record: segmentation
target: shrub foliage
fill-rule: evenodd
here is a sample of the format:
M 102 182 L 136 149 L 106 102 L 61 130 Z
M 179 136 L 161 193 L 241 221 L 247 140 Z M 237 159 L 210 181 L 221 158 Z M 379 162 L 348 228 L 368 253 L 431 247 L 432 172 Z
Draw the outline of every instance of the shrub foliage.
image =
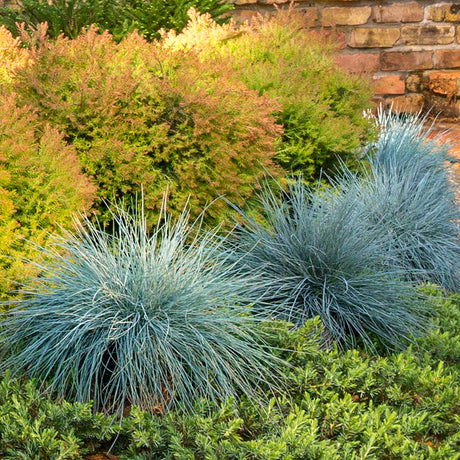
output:
M 72 213 L 89 209 L 94 197 L 94 188 L 90 183 L 88 178 L 81 173 L 75 150 L 64 142 L 62 134 L 48 125 L 41 126 L 36 115 L 31 107 L 16 108 L 16 96 L 0 95 L 2 109 L 0 116 L 0 272 L 2 280 L 0 288 L 0 298 L 4 299 L 9 291 L 17 288 L 32 267 L 23 259 L 34 257 L 35 251 L 33 244 L 46 245 L 52 233 L 69 226 L 69 220 Z
M 249 87 L 278 101 L 282 109 L 277 113 L 278 121 L 283 127 L 283 133 L 276 145 L 276 161 L 287 170 L 297 174 L 302 173 L 304 180 L 310 182 L 318 179 L 322 170 L 328 173 L 334 172 L 338 159 L 355 166 L 358 158 L 357 150 L 370 138 L 373 130 L 370 122 L 362 116 L 363 110 L 369 107 L 371 92 L 367 80 L 349 75 L 334 64 L 335 46 L 308 31 L 304 15 L 298 14 L 292 9 L 280 11 L 274 16 L 237 27 L 233 24 L 220 26 L 208 15 L 202 15 L 190 11 L 191 21 L 180 35 L 173 32 L 163 35 L 163 45 L 174 49 L 189 48 L 199 50 L 204 61 L 222 56 L 230 60 L 237 77 Z
M 13 38 L 11 32 L 2 25 L 0 28 L 0 84 L 6 84 L 11 83 L 15 69 L 20 68 L 24 65 L 29 55 L 29 51 L 21 47 L 20 38 Z
M 224 62 L 201 62 L 194 53 L 168 52 L 148 43 L 136 34 L 131 35 L 117 45 L 107 33 L 101 35 L 91 28 L 73 41 L 62 38 L 39 47 L 30 63 L 17 77 L 15 85 L 21 104 L 29 104 L 36 108 L 39 119 L 50 123 L 64 132 L 67 141 L 75 147 L 84 171 L 93 177 L 100 200 L 134 196 L 144 184 L 146 209 L 158 216 L 165 187 L 169 190 L 168 208 L 178 215 L 191 194 L 191 211 L 197 215 L 206 204 L 222 194 L 240 203 L 251 195 L 253 186 L 266 170 L 277 175 L 271 159 L 274 154 L 274 143 L 280 131 L 271 114 L 277 109 L 277 104 L 231 78 L 231 71 Z M 224 202 L 218 202 L 210 211 L 213 218 L 222 217 L 225 207 Z
M 180 31 L 186 24 L 188 19 L 187 12 L 190 7 L 194 7 L 204 13 L 208 12 L 218 20 L 222 22 L 222 14 L 232 9 L 231 3 L 215 0 L 67 0 L 16 0 L 14 6 L 0 7 L 0 23 L 4 25 L 16 36 L 20 35 L 20 24 L 24 23 L 26 27 L 37 28 L 40 23 L 47 23 L 49 28 L 49 35 L 53 40 L 63 33 L 66 37 L 75 38 L 81 33 L 82 28 L 87 28 L 92 25 L 96 25 L 102 30 L 107 30 L 119 39 L 136 29 L 147 39 L 151 40 L 159 37 L 159 29 L 173 29 Z

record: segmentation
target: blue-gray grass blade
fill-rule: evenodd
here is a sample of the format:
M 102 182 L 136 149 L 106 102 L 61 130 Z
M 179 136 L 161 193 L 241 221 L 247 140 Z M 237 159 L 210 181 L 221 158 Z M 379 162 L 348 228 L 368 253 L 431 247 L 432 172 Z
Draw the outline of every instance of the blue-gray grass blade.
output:
M 251 285 L 260 283 L 257 276 L 244 277 L 221 257 L 222 240 L 213 232 L 204 232 L 189 222 L 187 211 L 174 223 L 168 216 L 149 235 L 144 220 L 116 207 L 112 210 L 116 231 L 112 234 L 85 218 L 75 220 L 75 230 L 54 241 L 55 248 L 43 248 L 47 261 L 36 263 L 43 269 L 39 279 L 32 281 L 23 287 L 23 295 L 3 317 L 0 327 L 1 371 L 9 368 L 19 375 L 24 374 L 37 379 L 59 395 L 84 402 L 93 400 L 95 409 L 121 414 L 127 405 L 136 405 L 151 412 L 164 411 L 179 405 L 191 410 L 197 398 L 222 401 L 245 394 L 255 401 L 259 395 L 257 388 L 275 386 L 277 369 L 282 362 L 271 354 L 260 335 L 260 317 L 250 314 L 248 306 L 253 300 Z
M 259 271 L 266 284 L 262 286 L 255 286 L 260 300 L 256 307 L 268 315 L 289 320 L 300 326 L 309 318 L 319 316 L 331 338 L 335 339 L 343 347 L 353 345 L 359 338 L 372 348 L 376 338 L 390 347 L 400 347 L 423 329 L 423 314 L 416 301 L 417 296 L 411 284 L 402 279 L 402 271 L 393 265 L 381 263 L 388 244 L 387 235 L 373 231 L 368 209 L 356 205 L 354 196 L 338 189 L 330 190 L 312 190 L 306 187 L 301 178 L 291 184 L 288 191 L 279 196 L 269 188 L 264 189 L 260 199 L 261 214 L 266 219 L 256 221 L 242 211 L 245 222 L 235 235 L 231 249 L 249 273 Z

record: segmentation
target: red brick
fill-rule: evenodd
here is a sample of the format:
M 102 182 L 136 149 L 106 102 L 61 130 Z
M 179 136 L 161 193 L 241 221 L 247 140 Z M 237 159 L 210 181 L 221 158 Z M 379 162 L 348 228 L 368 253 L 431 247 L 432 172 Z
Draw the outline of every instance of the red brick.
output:
M 433 51 L 410 51 L 406 52 L 382 52 L 380 58 L 380 70 L 421 70 L 430 69 L 433 67 L 432 58 Z
M 308 32 L 315 40 L 329 40 L 338 44 L 338 48 L 343 50 L 346 46 L 346 41 L 344 32 L 340 32 L 333 30 L 327 30 L 324 29 L 320 30 L 312 30 Z
M 380 5 L 374 7 L 373 16 L 374 21 L 378 23 L 401 22 L 418 22 L 423 20 L 424 16 L 424 9 L 420 4 L 416 2 L 410 3 L 395 3 L 391 5 Z
M 405 85 L 404 81 L 400 75 L 389 75 L 387 76 L 379 76 L 373 78 L 373 84 L 374 94 L 379 95 L 400 95 L 405 93 Z
M 367 6 L 362 7 L 339 7 L 325 8 L 322 12 L 322 18 L 321 22 L 322 26 L 328 27 L 338 25 L 359 25 L 366 24 L 371 14 L 371 7 Z
M 378 70 L 379 62 L 379 53 L 361 53 L 359 54 L 340 54 L 336 56 L 336 63 L 343 69 L 352 73 L 373 73 Z
M 352 30 L 349 45 L 349 46 L 355 48 L 371 48 L 392 47 L 400 37 L 400 32 L 399 28 L 360 28 Z
M 460 22 L 460 3 L 453 4 L 447 3 L 443 4 L 433 5 L 428 7 L 428 19 L 437 22 Z
M 452 43 L 454 41 L 455 33 L 454 26 L 446 25 L 429 25 L 427 26 L 404 26 L 401 31 L 401 36 L 405 45 L 443 45 Z
M 399 96 L 395 97 L 386 99 L 387 105 L 392 108 L 392 111 L 398 113 L 404 112 L 405 113 L 418 113 L 423 108 L 424 102 L 424 97 L 420 94 L 407 94 L 409 95 Z
M 436 50 L 435 54 L 436 68 L 440 69 L 459 68 L 460 66 L 460 49 L 454 49 L 450 50 Z
M 459 71 L 455 72 L 431 72 L 426 75 L 426 83 L 425 83 L 429 90 L 436 94 L 438 94 L 446 96 L 450 99 L 460 95 L 460 72 Z

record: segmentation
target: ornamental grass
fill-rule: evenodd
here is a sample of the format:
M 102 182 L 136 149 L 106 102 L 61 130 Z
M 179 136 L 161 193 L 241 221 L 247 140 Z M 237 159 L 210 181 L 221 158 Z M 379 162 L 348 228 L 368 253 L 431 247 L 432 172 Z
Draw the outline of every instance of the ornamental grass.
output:
M 257 317 L 248 314 L 251 286 L 258 283 L 256 277 L 243 277 L 220 256 L 223 242 L 215 238 L 215 232 L 203 233 L 198 222 L 190 223 L 186 211 L 174 222 L 166 213 L 163 220 L 149 235 L 142 213 L 132 217 L 119 207 L 112 211 L 115 229 L 110 232 L 86 218 L 75 221 L 75 230 L 55 240 L 52 248 L 40 248 L 47 261 L 39 266 L 40 274 L 23 287 L 23 296 L 2 319 L 0 326 L 1 370 L 12 369 L 15 375 L 25 375 L 35 379 L 54 394 L 82 402 L 93 401 L 95 409 L 120 415 L 130 404 L 151 412 L 163 412 L 179 404 L 186 409 L 192 407 L 196 399 L 205 398 L 211 401 L 222 401 L 245 394 L 254 399 L 259 386 L 271 381 L 278 362 L 261 343 Z

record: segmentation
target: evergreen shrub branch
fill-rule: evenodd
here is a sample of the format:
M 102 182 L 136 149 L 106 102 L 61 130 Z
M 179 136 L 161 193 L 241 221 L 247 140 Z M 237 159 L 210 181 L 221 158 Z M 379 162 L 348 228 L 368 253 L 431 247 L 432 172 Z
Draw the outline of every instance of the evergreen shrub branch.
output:
M 109 217 L 102 201 L 135 197 L 143 184 L 145 193 L 145 205 L 150 223 L 154 224 L 159 215 L 164 189 L 169 191 L 168 210 L 178 216 L 189 198 L 191 211 L 195 218 L 205 206 L 223 195 L 241 204 L 252 195 L 254 184 L 263 177 L 264 168 L 277 177 L 277 169 L 273 162 L 274 144 L 281 131 L 273 116 L 278 107 L 277 103 L 265 96 L 261 96 L 233 78 L 233 73 L 226 60 L 202 62 L 195 52 L 174 52 L 149 43 L 136 34 L 131 34 L 118 45 L 108 33 L 100 34 L 94 29 L 89 29 L 73 41 L 60 37 L 53 43 L 46 43 L 36 49 L 28 65 L 15 77 L 14 88 L 18 95 L 18 106 L 31 105 L 42 122 L 51 124 L 65 133 L 66 139 L 76 149 L 81 166 L 97 186 L 95 209 L 102 221 Z M 209 208 L 209 221 L 215 223 L 228 218 L 228 209 L 222 199 Z

